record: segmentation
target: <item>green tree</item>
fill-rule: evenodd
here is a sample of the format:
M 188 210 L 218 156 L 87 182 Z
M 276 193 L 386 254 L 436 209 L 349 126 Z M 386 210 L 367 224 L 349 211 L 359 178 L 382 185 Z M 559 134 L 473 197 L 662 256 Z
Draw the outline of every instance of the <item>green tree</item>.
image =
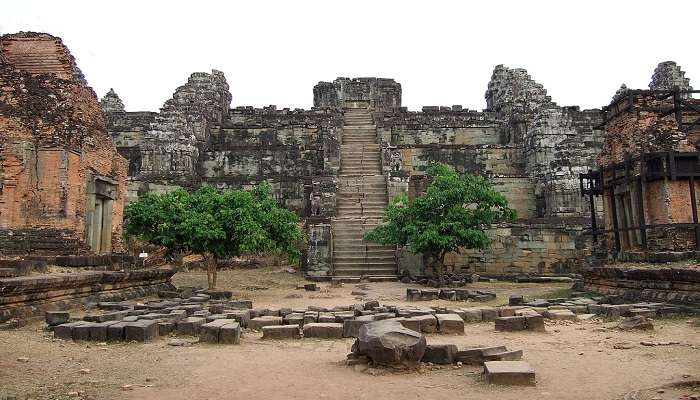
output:
M 506 198 L 501 194 L 495 191 L 483 177 L 457 173 L 454 169 L 442 163 L 431 162 L 426 171 L 430 183 L 425 194 L 410 201 L 405 195 L 396 197 L 386 209 L 383 223 L 365 235 L 365 239 L 383 244 L 405 246 L 415 254 L 421 253 L 426 266 L 431 268 L 438 277 L 442 277 L 444 270 L 444 258 L 447 253 L 464 249 L 486 249 L 491 242 L 484 231 L 494 224 L 515 219 L 515 210 L 509 208 Z
M 206 184 L 191 192 L 181 189 L 162 194 L 148 193 L 126 207 L 126 232 L 150 243 L 165 247 L 169 253 L 184 251 L 203 255 L 207 266 L 208 285 L 212 290 L 216 285 L 218 259 L 249 254 L 273 253 L 287 256 L 292 263 L 298 261 L 301 254 L 299 248 L 304 237 L 296 214 L 286 209 L 279 207 L 271 195 L 271 187 L 266 183 L 262 183 L 249 190 L 220 191 Z

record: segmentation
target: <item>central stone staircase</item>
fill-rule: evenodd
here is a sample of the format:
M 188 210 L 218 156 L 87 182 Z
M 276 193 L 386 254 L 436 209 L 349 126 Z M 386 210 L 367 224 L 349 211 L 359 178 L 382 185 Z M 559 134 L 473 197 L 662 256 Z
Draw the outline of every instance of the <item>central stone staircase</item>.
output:
M 381 223 L 384 210 L 387 204 L 387 189 L 385 179 L 381 172 L 380 149 L 377 143 L 377 132 L 370 113 L 365 109 L 351 109 L 344 109 L 344 119 L 343 138 L 341 146 L 341 166 L 338 177 L 337 212 L 333 222 L 333 280 L 348 281 L 358 281 L 365 277 L 371 281 L 396 280 L 395 246 L 383 246 L 376 243 L 368 242 L 363 239 L 364 233 Z

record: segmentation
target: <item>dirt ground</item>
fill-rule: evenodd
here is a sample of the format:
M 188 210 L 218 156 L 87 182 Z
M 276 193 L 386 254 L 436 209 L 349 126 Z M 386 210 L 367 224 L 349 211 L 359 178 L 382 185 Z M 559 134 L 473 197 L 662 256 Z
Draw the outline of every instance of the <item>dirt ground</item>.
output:
M 281 399 L 452 399 L 456 398 L 514 400 L 531 399 L 623 399 L 626 393 L 628 399 L 679 399 L 681 395 L 700 394 L 700 325 L 692 318 L 656 320 L 654 332 L 625 332 L 614 329 L 614 324 L 590 321 L 548 325 L 546 333 L 524 332 L 495 333 L 492 323 L 467 324 L 464 336 L 427 335 L 428 343 L 454 343 L 461 347 L 484 345 L 503 345 L 524 351 L 523 359 L 531 364 L 537 373 L 537 386 L 532 388 L 497 387 L 483 384 L 479 367 L 425 367 L 413 372 L 399 372 L 383 369 L 357 370 L 342 363 L 354 340 L 330 340 L 262 341 L 259 333 L 246 333 L 239 346 L 194 344 L 182 347 L 169 346 L 167 338 L 148 343 L 77 343 L 54 340 L 39 322 L 14 331 L 0 331 L 0 399 L 62 399 L 66 398 L 119 399 L 222 399 L 243 398 L 272 400 Z M 236 297 L 254 300 L 254 306 L 273 306 L 340 305 L 375 299 L 387 304 L 401 304 L 407 286 L 399 283 L 368 283 L 363 290 L 350 283 L 336 289 L 322 283 L 323 291 L 311 293 L 295 288 L 304 281 L 300 277 L 273 269 L 224 271 L 220 273 L 219 288 L 234 290 Z M 500 295 L 492 304 L 504 303 L 512 292 L 532 297 L 560 296 L 567 291 L 562 285 L 492 283 L 479 285 Z M 174 280 L 175 285 L 201 285 L 207 282 L 204 272 L 177 273 Z M 646 346 L 640 342 L 680 342 L 672 345 Z M 484 303 L 443 302 L 450 305 L 477 306 Z M 365 296 L 351 295 L 356 290 L 366 292 Z

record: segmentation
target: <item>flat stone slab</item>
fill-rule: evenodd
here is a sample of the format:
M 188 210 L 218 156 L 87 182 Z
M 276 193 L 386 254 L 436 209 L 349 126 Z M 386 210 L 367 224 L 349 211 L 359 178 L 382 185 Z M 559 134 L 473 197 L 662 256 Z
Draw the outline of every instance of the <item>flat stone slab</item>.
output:
M 456 345 L 450 344 L 443 344 L 439 345 L 427 345 L 421 361 L 425 362 L 429 362 L 434 364 L 445 365 L 454 363 L 456 354 L 458 350 Z
M 134 341 L 145 342 L 154 339 L 158 334 L 158 329 L 157 322 L 152 320 L 140 320 L 135 322 L 131 322 L 124 326 L 124 336 L 126 341 Z
M 484 363 L 484 373 L 486 382 L 490 384 L 499 385 L 536 386 L 535 376 L 535 372 L 527 362 L 521 361 L 488 361 Z
M 457 314 L 436 314 L 438 325 L 438 329 L 440 333 L 447 334 L 464 334 L 464 320 Z
M 296 323 L 291 325 L 266 326 L 262 328 L 263 335 L 262 338 L 265 339 L 300 339 L 301 337 L 300 327 Z
M 232 323 L 236 323 L 236 321 L 232 319 L 218 319 L 207 323 L 200 326 L 199 337 L 201 342 L 214 343 L 219 343 L 220 330 L 222 326 L 227 325 Z
M 343 324 L 337 323 L 310 323 L 304 325 L 303 329 L 304 337 L 325 338 L 325 339 L 336 338 L 343 338 Z
M 45 315 L 45 319 L 46 323 L 50 326 L 54 326 L 64 324 L 70 322 L 70 313 L 67 311 L 46 311 Z
M 188 317 L 176 323 L 176 330 L 178 334 L 182 335 L 197 336 L 199 332 L 201 326 L 206 322 L 206 318 L 200 317 Z

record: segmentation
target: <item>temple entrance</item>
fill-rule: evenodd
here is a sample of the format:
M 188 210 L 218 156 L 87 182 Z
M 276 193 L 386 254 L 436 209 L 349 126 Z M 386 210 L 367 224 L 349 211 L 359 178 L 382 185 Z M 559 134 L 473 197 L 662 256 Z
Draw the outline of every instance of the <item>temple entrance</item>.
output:
M 88 200 L 86 240 L 93 252 L 100 254 L 112 252 L 112 216 L 114 196 L 116 192 L 115 187 L 115 183 L 105 178 L 96 178 L 92 184 L 88 186 Z

